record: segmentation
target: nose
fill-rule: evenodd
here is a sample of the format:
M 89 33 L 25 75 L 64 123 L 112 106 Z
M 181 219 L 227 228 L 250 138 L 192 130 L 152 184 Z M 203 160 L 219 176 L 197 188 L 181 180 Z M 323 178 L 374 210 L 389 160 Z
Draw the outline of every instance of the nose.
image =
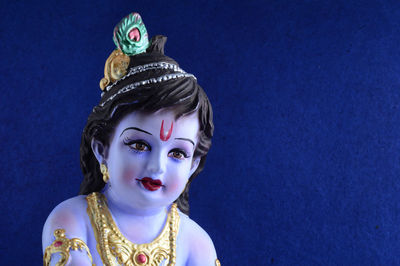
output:
M 166 169 L 166 159 L 168 158 L 163 158 L 162 153 L 159 151 L 152 150 L 147 166 L 148 173 L 154 176 L 156 176 L 164 174 Z

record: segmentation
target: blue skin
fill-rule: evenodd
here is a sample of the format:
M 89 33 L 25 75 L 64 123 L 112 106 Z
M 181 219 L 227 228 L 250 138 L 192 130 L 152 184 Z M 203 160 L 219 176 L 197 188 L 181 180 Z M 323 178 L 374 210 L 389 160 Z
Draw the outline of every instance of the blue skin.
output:
M 96 140 L 92 139 L 92 149 L 99 163 L 105 163 L 109 169 L 110 179 L 103 192 L 107 198 L 110 210 L 117 225 L 126 238 L 135 243 L 149 243 L 158 236 L 164 226 L 169 208 L 182 192 L 191 174 L 197 169 L 200 159 L 192 157 L 198 140 L 199 125 L 197 113 L 182 117 L 176 120 L 173 112 L 168 110 L 161 110 L 152 114 L 145 114 L 138 112 L 134 112 L 124 117 L 117 126 L 108 147 Z M 43 250 L 54 241 L 53 233 L 56 228 L 65 228 L 68 239 L 76 237 L 87 243 L 96 265 L 102 265 L 97 249 L 89 218 L 86 212 L 87 204 L 84 196 L 78 196 L 60 203 L 48 217 L 43 230 Z M 180 213 L 180 227 L 177 237 L 176 265 L 215 265 L 216 253 L 212 241 L 206 232 L 186 215 Z M 77 251 L 72 251 L 68 265 L 90 265 L 85 252 Z M 163 186 L 155 191 L 148 191 L 139 180 L 145 177 L 162 180 Z M 164 119 L 164 130 L 168 131 L 172 122 L 173 128 L 171 137 L 165 141 L 160 138 L 161 123 Z M 57 260 L 56 256 L 52 261 L 53 266 Z M 128 129 L 133 127 L 137 129 Z

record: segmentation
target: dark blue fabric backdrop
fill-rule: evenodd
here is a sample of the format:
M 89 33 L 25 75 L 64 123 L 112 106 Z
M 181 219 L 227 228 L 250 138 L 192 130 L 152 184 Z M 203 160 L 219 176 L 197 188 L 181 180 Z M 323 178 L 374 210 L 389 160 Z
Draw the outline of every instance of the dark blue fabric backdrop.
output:
M 169 37 L 166 47 L 166 54 L 176 59 L 184 69 L 195 74 L 212 102 L 215 116 L 215 136 L 205 169 L 191 187 L 191 217 L 211 235 L 222 265 L 400 265 L 400 192 L 400 6 L 399 1 L 251 1 L 114 1 L 6 1 L 2 1 L 0 9 L 0 85 L 0 141 L 0 197 L 1 201 L 0 265 L 42 265 L 41 234 L 46 217 L 58 203 L 77 194 L 82 177 L 79 165 L 80 136 L 88 116 L 100 98 L 99 81 L 102 77 L 105 60 L 114 48 L 112 37 L 113 26 L 133 10 L 142 15 L 150 35 L 163 34 Z

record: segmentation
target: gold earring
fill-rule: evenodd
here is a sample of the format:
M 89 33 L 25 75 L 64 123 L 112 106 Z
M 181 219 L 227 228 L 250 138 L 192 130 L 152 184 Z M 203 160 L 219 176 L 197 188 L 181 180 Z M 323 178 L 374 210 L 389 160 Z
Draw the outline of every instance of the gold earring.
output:
M 103 174 L 103 181 L 106 183 L 108 183 L 109 179 L 109 175 L 108 170 L 105 164 L 102 163 L 100 166 L 101 173 Z

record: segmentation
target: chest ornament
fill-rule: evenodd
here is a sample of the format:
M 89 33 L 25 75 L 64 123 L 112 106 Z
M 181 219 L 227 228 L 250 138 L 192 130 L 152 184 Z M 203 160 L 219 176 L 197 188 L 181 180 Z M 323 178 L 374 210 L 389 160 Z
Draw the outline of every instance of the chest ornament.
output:
M 107 205 L 107 201 L 104 195 L 100 193 L 94 192 L 86 197 L 88 204 L 87 212 L 90 218 L 97 243 L 97 249 L 104 265 L 111 266 L 121 265 L 132 266 L 159 266 L 163 261 L 167 260 L 169 265 L 175 265 L 176 257 L 176 238 L 179 228 L 179 216 L 176 204 L 172 205 L 165 225 L 160 234 L 150 243 L 139 244 L 135 244 L 131 242 L 120 232 L 113 219 Z

